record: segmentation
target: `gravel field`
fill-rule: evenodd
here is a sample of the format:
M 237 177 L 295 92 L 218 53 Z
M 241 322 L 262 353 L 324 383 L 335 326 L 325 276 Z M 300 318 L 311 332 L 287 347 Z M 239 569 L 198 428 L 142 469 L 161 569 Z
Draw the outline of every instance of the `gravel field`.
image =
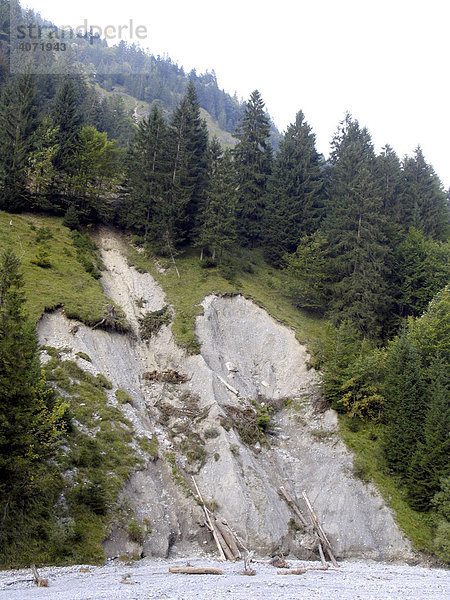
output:
M 302 575 L 279 576 L 276 568 L 265 564 L 252 564 L 257 574 L 251 577 L 242 575 L 243 563 L 219 563 L 204 559 L 190 559 L 191 566 L 213 566 L 223 569 L 223 575 L 191 575 L 169 574 L 169 566 L 186 566 L 186 560 L 144 560 L 130 566 L 122 563 L 111 563 L 102 567 L 51 567 L 40 570 L 39 575 L 49 579 L 49 588 L 37 588 L 33 583 L 19 580 L 31 578 L 30 570 L 0 571 L 0 600 L 139 600 L 143 599 L 190 600 L 236 600 L 240 599 L 269 600 L 319 599 L 330 600 L 437 600 L 450 598 L 450 571 L 443 569 L 368 562 L 342 562 L 340 568 L 326 571 L 309 571 Z M 307 566 L 318 566 L 318 563 L 288 561 L 292 568 Z

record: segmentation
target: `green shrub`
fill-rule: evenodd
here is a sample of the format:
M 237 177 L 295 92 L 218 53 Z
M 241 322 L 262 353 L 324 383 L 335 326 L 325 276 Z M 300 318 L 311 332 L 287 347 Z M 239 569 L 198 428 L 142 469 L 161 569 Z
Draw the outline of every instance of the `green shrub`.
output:
M 439 521 L 434 539 L 434 546 L 436 553 L 441 560 L 447 563 L 450 563 L 450 522 L 444 519 Z
M 129 403 L 127 404 L 133 405 L 133 400 L 131 396 L 126 392 L 124 390 L 118 389 L 115 391 L 115 395 L 117 400 L 120 404 L 124 404 Z
M 143 544 L 144 540 L 144 532 L 141 526 L 137 520 L 134 517 L 128 524 L 127 528 L 127 532 L 130 539 L 135 542 L 139 544 Z
M 100 385 L 102 387 L 106 389 L 112 389 L 112 384 L 103 374 L 99 373 L 96 377 L 96 379 Z
M 50 260 L 50 254 L 47 248 L 43 244 L 39 244 L 36 251 L 36 257 L 29 262 L 43 268 L 47 269 L 52 267 Z
M 370 471 L 368 467 L 364 461 L 357 457 L 353 460 L 353 474 L 360 479 L 365 483 L 370 482 Z
M 204 435 L 205 439 L 212 439 L 217 438 L 220 434 L 220 432 L 215 428 L 209 428 L 204 431 Z
M 217 267 L 217 261 L 213 259 L 210 257 L 206 257 L 200 264 L 201 268 L 204 269 L 208 269 Z

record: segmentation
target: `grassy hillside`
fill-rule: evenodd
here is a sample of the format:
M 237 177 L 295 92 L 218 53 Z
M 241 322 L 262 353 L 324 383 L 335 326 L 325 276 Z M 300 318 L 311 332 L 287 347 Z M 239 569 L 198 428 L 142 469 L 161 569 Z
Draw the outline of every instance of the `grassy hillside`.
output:
M 115 86 L 112 91 L 108 91 L 96 84 L 95 87 L 100 96 L 105 97 L 111 97 L 118 94 L 123 100 L 127 114 L 135 119 L 140 120 L 148 116 L 151 106 L 149 103 L 135 98 L 126 92 L 119 86 Z M 217 122 L 205 109 L 200 108 L 201 116 L 206 121 L 210 137 L 216 136 L 221 144 L 225 148 L 231 148 L 235 146 L 236 140 L 231 133 L 222 129 Z M 163 109 L 166 118 L 170 118 L 168 111 Z
M 180 276 L 179 279 L 171 260 L 146 256 L 130 243 L 128 247 L 128 261 L 140 270 L 150 272 L 164 288 L 168 301 L 175 309 L 173 332 L 179 344 L 194 353 L 200 350 L 194 331 L 195 318 L 202 310 L 200 305 L 204 297 L 211 293 L 241 293 L 251 298 L 284 324 L 293 328 L 300 342 L 312 349 L 326 336 L 326 320 L 296 309 L 283 295 L 285 284 L 282 273 L 266 264 L 258 251 L 239 250 L 231 263 L 204 268 L 197 250 L 189 249 L 175 257 Z M 63 305 L 66 315 L 90 324 L 96 323 L 101 319 L 110 300 L 104 295 L 99 280 L 101 265 L 89 235 L 82 236 L 71 233 L 62 223 L 60 218 L 32 215 L 14 215 L 0 212 L 0 249 L 12 247 L 21 260 L 27 298 L 27 308 L 31 318 L 36 322 L 44 311 Z M 404 492 L 396 480 L 387 473 L 381 449 L 383 431 L 380 425 L 358 423 L 346 417 L 340 417 L 340 425 L 343 438 L 356 455 L 355 472 L 364 481 L 373 480 L 387 502 L 396 513 L 398 522 L 418 550 L 433 551 L 433 522 L 429 515 L 412 510 L 406 502 Z M 99 383 L 91 379 L 70 363 L 55 349 L 48 349 L 55 357 L 48 366 L 49 378 L 74 399 L 71 405 L 72 413 L 89 427 L 89 414 L 77 415 L 80 397 L 88 405 L 99 397 Z M 79 544 L 76 550 L 76 560 L 101 560 L 100 542 L 106 521 L 102 514 L 98 519 L 85 507 L 74 520 L 81 527 L 92 527 L 93 546 Z M 61 560 L 65 550 L 53 548 L 47 552 L 40 548 L 44 562 Z M 87 444 L 87 439 L 81 441 L 76 431 L 72 443 L 74 453 L 78 443 Z M 87 479 L 94 480 L 99 474 L 89 472 Z M 118 493 L 113 489 L 111 499 Z M 74 534 L 70 530 L 67 540 Z
M 411 541 L 415 549 L 431 553 L 435 551 L 434 540 L 435 515 L 413 510 L 407 503 L 407 491 L 401 484 L 400 480 L 389 474 L 382 450 L 383 430 L 383 425 L 369 422 L 364 422 L 340 415 L 339 420 L 341 434 L 348 447 L 355 453 L 354 470 L 356 475 L 366 482 L 373 481 L 387 503 L 395 511 L 397 523 Z
M 173 332 L 179 344 L 194 352 L 198 351 L 198 344 L 194 332 L 195 317 L 203 310 L 200 305 L 204 297 L 212 293 L 240 293 L 251 298 L 284 324 L 295 329 L 298 341 L 312 347 L 325 335 L 325 321 L 318 317 L 296 309 L 285 297 L 282 292 L 284 288 L 283 274 L 266 264 L 258 251 L 246 252 L 239 248 L 232 264 L 218 265 L 212 268 L 203 268 L 199 258 L 199 252 L 192 249 L 186 250 L 175 259 L 180 275 L 179 279 L 171 261 L 159 259 L 156 265 L 154 258 L 148 258 L 142 253 L 130 246 L 128 260 L 139 269 L 150 272 L 162 286 L 166 293 L 168 301 L 175 309 Z
M 27 302 L 26 307 L 30 317 L 36 322 L 44 312 L 63 305 L 67 317 L 78 319 L 88 324 L 97 323 L 103 318 L 106 306 L 112 302 L 103 293 L 99 278 L 101 265 L 89 236 L 71 233 L 62 223 L 61 218 L 25 214 L 21 215 L 11 214 L 0 211 L 0 245 L 1 249 L 12 248 L 21 261 L 21 269 L 24 279 Z

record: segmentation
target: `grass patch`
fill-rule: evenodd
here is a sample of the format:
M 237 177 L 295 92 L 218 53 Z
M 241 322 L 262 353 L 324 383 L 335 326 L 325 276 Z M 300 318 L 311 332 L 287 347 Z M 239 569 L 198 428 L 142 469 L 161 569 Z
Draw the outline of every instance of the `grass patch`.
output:
M 94 325 L 104 318 L 107 305 L 114 304 L 103 293 L 101 283 L 86 271 L 86 265 L 81 264 L 79 256 L 83 256 L 86 264 L 90 261 L 93 270 L 97 273 L 99 266 L 95 257 L 95 249 L 85 236 L 76 237 L 62 224 L 62 218 L 22 214 L 24 215 L 11 214 L 0 211 L 0 248 L 11 248 L 21 260 L 21 271 L 24 277 L 27 313 L 35 323 L 44 312 L 63 306 L 67 317 L 77 319 L 89 325 Z M 46 264 L 43 269 L 42 262 Z
M 355 453 L 354 470 L 356 475 L 366 482 L 372 480 L 389 506 L 395 511 L 397 523 L 408 536 L 416 550 L 434 552 L 433 535 L 435 518 L 433 514 L 415 511 L 406 502 L 406 492 L 396 478 L 388 474 L 382 450 L 381 443 L 383 435 L 383 425 L 358 421 L 358 427 L 354 426 L 353 419 L 340 414 L 339 421 L 341 434 L 347 445 Z
M 154 260 L 130 246 L 128 254 L 129 264 L 134 266 L 141 272 L 149 272 L 163 287 L 169 304 L 173 306 L 175 313 L 172 330 L 178 344 L 192 353 L 197 353 L 201 350 L 194 332 L 195 318 L 203 313 L 201 303 L 206 295 L 214 294 L 240 293 L 252 299 L 281 322 L 294 329 L 300 342 L 308 344 L 312 347 L 324 336 L 326 323 L 323 319 L 295 308 L 283 294 L 285 283 L 282 273 L 270 267 L 262 258 L 261 252 L 238 249 L 232 263 L 209 268 L 202 268 L 198 252 L 190 247 L 176 258 L 180 279 L 168 260 L 160 259 L 165 272 L 161 272 L 156 267 Z
M 129 403 L 127 404 L 133 405 L 133 400 L 129 394 L 123 390 L 119 389 L 118 388 L 115 392 L 115 394 L 116 398 L 119 403 L 120 404 L 124 404 Z

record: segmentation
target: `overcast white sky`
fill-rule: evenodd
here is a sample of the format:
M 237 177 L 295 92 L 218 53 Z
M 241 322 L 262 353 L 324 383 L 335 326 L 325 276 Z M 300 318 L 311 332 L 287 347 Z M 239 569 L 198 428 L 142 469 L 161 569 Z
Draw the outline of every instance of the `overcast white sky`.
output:
M 81 25 L 87 18 L 90 25 L 126 25 L 131 17 L 135 24 L 148 27 L 148 39 L 140 43 L 154 54 L 166 53 L 187 70 L 195 67 L 198 72 L 215 69 L 220 87 L 245 99 L 255 88 L 259 89 L 278 128 L 283 131 L 301 108 L 316 133 L 318 150 L 328 156 L 331 137 L 347 109 L 371 132 L 377 151 L 388 142 L 402 158 L 420 144 L 428 161 L 432 163 L 447 189 L 450 185 L 450 47 L 449 42 L 450 0 L 235 0 L 219 1 L 211 0 L 79 0 L 72 2 L 57 0 L 23 0 L 59 25 Z

